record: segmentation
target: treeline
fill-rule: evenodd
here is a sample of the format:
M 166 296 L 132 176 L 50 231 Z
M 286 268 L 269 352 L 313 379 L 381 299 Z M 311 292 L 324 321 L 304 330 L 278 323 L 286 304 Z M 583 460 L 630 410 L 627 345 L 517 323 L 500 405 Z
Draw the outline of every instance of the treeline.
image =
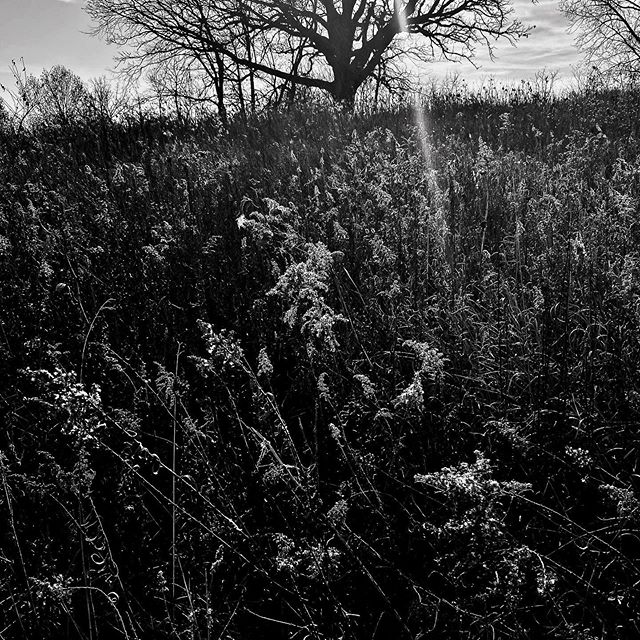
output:
M 0 125 L 0 479 L 0 594 L 5 638 L 422 638 L 628 638 L 639 633 L 638 470 L 640 391 L 639 92 L 591 87 L 565 98 L 524 91 L 431 95 L 423 107 L 357 115 L 324 105 L 221 123 L 218 118 L 178 119 L 140 111 L 136 117 Z
M 279 85 L 256 84 L 251 99 L 240 82 L 234 91 L 226 94 L 223 108 L 210 96 L 209 89 L 195 73 L 175 65 L 154 68 L 141 82 L 132 75 L 122 74 L 115 78 L 100 77 L 85 81 L 65 66 L 56 65 L 34 76 L 22 61 L 12 62 L 12 86 L 0 85 L 0 126 L 8 133 L 57 128 L 136 128 L 145 123 L 162 123 L 174 130 L 177 126 L 190 128 L 204 126 L 224 129 L 233 135 L 236 126 L 246 127 L 249 123 L 267 119 L 274 113 L 314 110 L 351 111 L 369 117 L 379 113 L 383 121 L 391 113 L 405 110 L 409 104 L 437 115 L 449 109 L 477 106 L 486 116 L 496 108 L 527 106 L 522 112 L 537 118 L 547 128 L 546 117 L 551 107 L 556 118 L 565 106 L 568 110 L 561 126 L 564 132 L 573 126 L 571 119 L 594 120 L 587 104 L 592 97 L 598 96 L 599 108 L 604 108 L 604 96 L 611 96 L 615 104 L 611 106 L 617 114 L 620 96 L 634 95 L 638 84 L 632 79 L 607 76 L 594 69 L 587 73 L 577 71 L 568 85 L 561 88 L 556 71 L 540 70 L 532 79 L 500 84 L 490 77 L 479 84 L 469 85 L 463 77 L 455 74 L 423 81 L 418 85 L 410 77 L 391 83 L 386 79 L 375 77 L 361 87 L 351 107 L 341 106 L 320 91 L 298 87 L 292 93 Z M 627 121 L 635 114 L 624 112 Z

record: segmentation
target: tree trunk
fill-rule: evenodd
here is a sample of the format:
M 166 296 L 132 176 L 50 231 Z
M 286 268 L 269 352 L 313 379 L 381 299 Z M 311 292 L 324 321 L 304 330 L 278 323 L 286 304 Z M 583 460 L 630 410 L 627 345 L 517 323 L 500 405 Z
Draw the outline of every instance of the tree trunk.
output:
M 356 71 L 352 66 L 352 54 L 356 25 L 349 15 L 340 14 L 333 12 L 328 15 L 328 24 L 327 28 L 331 45 L 331 55 L 327 58 L 332 68 L 334 79 L 329 90 L 334 100 L 349 110 L 353 109 L 356 92 L 363 79 L 358 79 Z
M 242 78 L 240 66 L 236 64 L 236 79 L 238 90 L 238 96 L 241 116 L 246 123 L 247 117 L 247 112 L 244 95 L 243 86 L 243 78 Z
M 334 67 L 334 80 L 331 86 L 330 92 L 334 100 L 348 109 L 352 110 L 354 106 L 356 93 L 361 83 L 353 74 L 348 67 L 344 68 Z
M 217 79 L 215 82 L 215 86 L 217 97 L 217 103 L 219 116 L 223 126 L 227 127 L 228 121 L 227 112 L 225 102 L 224 88 L 225 72 L 224 62 L 221 56 L 217 52 L 215 55 L 217 67 Z

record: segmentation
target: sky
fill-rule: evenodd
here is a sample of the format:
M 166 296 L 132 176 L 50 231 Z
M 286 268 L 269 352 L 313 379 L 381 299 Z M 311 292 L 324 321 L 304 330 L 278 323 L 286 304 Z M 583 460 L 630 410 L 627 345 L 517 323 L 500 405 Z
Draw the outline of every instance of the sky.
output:
M 28 72 L 38 75 L 43 69 L 58 64 L 64 65 L 86 80 L 108 74 L 114 66 L 115 48 L 88 34 L 91 27 L 88 17 L 82 9 L 83 0 L 0 0 L 0 83 L 11 86 L 10 61 L 23 58 Z M 517 14 L 525 23 L 537 25 L 527 40 L 520 41 L 516 49 L 507 44 L 499 45 L 496 50 L 497 58 L 493 63 L 485 52 L 477 56 L 476 61 L 481 67 L 478 71 L 468 64 L 454 64 L 436 63 L 429 65 L 428 73 L 440 77 L 452 72 L 457 72 L 473 84 L 493 77 L 500 81 L 511 82 L 532 77 L 541 68 L 559 72 L 560 77 L 571 78 L 572 68 L 580 59 L 567 30 L 567 22 L 558 9 L 558 0 L 540 0 L 536 5 L 529 0 L 513 0 Z

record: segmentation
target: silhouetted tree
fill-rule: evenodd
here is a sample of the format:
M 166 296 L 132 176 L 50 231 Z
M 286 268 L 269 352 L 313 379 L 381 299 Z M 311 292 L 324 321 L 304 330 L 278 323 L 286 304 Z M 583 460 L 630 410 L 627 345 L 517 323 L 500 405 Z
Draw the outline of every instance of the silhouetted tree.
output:
M 106 121 L 118 120 L 126 113 L 130 106 L 132 101 L 131 84 L 127 82 L 123 82 L 112 79 L 105 76 L 101 76 L 90 81 L 88 90 L 90 101 L 94 114 Z
M 472 58 L 478 45 L 491 48 L 496 39 L 503 38 L 514 42 L 529 31 L 514 15 L 511 0 L 179 0 L 172 2 L 161 0 L 89 0 L 86 8 L 95 24 L 95 32 L 113 43 L 134 48 L 123 57 L 141 68 L 180 55 L 189 55 L 209 69 L 216 56 L 234 64 L 246 73 L 254 95 L 256 76 L 275 78 L 292 86 L 299 85 L 325 90 L 338 101 L 352 103 L 359 86 L 381 68 L 391 69 L 388 60 L 403 52 L 421 60 Z
M 25 125 L 44 124 L 54 124 L 63 125 L 76 122 L 89 114 L 91 103 L 90 95 L 79 77 L 64 66 L 56 65 L 48 70 L 43 70 L 39 77 L 29 74 L 21 58 L 18 64 L 14 59 L 10 67 L 16 89 L 11 89 L 1 86 L 3 96 L 0 102 L 4 103 L 7 115 L 7 120 L 15 130 L 21 130 Z
M 37 114 L 42 121 L 49 122 L 67 123 L 75 121 L 86 114 L 89 103 L 89 95 L 80 77 L 62 65 L 56 65 L 48 70 L 43 70 L 38 78 L 30 78 L 30 82 L 35 84 L 34 92 L 39 95 Z
M 596 66 L 602 71 L 619 73 L 625 76 L 637 76 L 640 71 L 640 3 L 636 0 L 562 0 L 561 7 L 571 22 L 572 31 L 577 34 L 576 43 L 585 56 L 588 62 Z

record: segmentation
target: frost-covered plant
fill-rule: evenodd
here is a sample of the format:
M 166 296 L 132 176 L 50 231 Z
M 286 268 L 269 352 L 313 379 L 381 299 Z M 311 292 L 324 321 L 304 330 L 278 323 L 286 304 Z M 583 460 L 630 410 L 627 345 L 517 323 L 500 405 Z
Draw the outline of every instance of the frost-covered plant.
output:
M 609 484 L 603 484 L 600 488 L 610 502 L 615 505 L 618 516 L 624 519 L 638 519 L 640 516 L 640 501 L 631 487 L 619 487 Z
M 289 574 L 298 580 L 303 577 L 309 580 L 331 580 L 339 570 L 342 554 L 334 545 L 308 540 L 302 540 L 297 544 L 285 534 L 277 533 L 273 537 L 277 550 L 275 561 L 278 570 Z
M 220 373 L 244 370 L 245 366 L 244 352 L 237 339 L 233 331 L 229 331 L 224 329 L 218 332 L 214 331 L 212 325 L 201 321 L 199 324 L 205 340 L 208 353 L 210 357 L 212 365 L 218 368 Z
M 512 624 L 517 624 L 519 607 L 531 603 L 525 601 L 527 595 L 539 589 L 541 583 L 545 583 L 545 566 L 537 554 L 511 537 L 507 521 L 508 504 L 531 489 L 530 485 L 514 481 L 502 481 L 494 479 L 491 464 L 481 453 L 476 452 L 476 461 L 442 469 L 436 472 L 415 475 L 415 482 L 422 486 L 440 505 L 423 525 L 426 538 L 436 551 L 435 566 L 455 592 L 458 605 L 468 611 L 478 610 L 494 612 L 477 624 L 491 626 L 489 619 L 494 615 L 503 618 L 504 632 Z
M 97 440 L 101 430 L 105 425 L 102 414 L 101 391 L 99 385 L 95 384 L 88 388 L 78 380 L 77 374 L 72 371 L 65 371 L 57 366 L 52 372 L 45 369 L 34 370 L 29 368 L 24 371 L 32 383 L 42 387 L 37 398 L 30 398 L 33 401 L 50 408 L 57 417 L 57 427 L 63 435 L 70 437 L 77 443 L 82 444 Z
M 414 340 L 406 340 L 403 344 L 404 347 L 411 349 L 414 353 L 418 361 L 418 367 L 414 374 L 412 381 L 392 402 L 396 408 L 401 407 L 412 408 L 421 411 L 424 407 L 424 394 L 423 379 L 434 381 L 438 379 L 442 373 L 444 366 L 445 359 L 442 353 L 432 347 L 427 343 Z
M 424 405 L 424 392 L 420 372 L 416 372 L 410 385 L 405 388 L 394 400 L 393 403 L 396 408 L 401 407 L 411 408 L 419 410 L 423 409 Z
M 370 400 L 375 399 L 376 394 L 374 385 L 373 384 L 368 376 L 363 374 L 355 374 L 354 378 L 359 384 L 362 390 L 362 393 L 365 399 Z
M 479 506 L 497 508 L 498 500 L 505 497 L 512 498 L 522 494 L 531 489 L 531 485 L 514 481 L 498 481 L 492 478 L 492 468 L 489 460 L 483 456 L 481 452 L 476 452 L 476 461 L 472 463 L 461 462 L 457 467 L 446 467 L 437 472 L 424 474 L 415 474 L 415 482 L 429 487 L 446 495 L 448 504 L 457 509 L 475 503 Z
M 343 316 L 335 311 L 328 303 L 329 285 L 335 258 L 322 242 L 307 244 L 307 257 L 304 261 L 290 265 L 267 295 L 279 298 L 287 308 L 282 318 L 290 329 L 299 331 L 304 339 L 307 352 L 311 358 L 322 351 L 335 352 L 339 345 L 336 333 L 336 325 L 345 320 Z
M 403 346 L 412 349 L 415 353 L 419 360 L 420 364 L 419 370 L 421 374 L 431 379 L 435 379 L 441 375 L 445 363 L 445 359 L 442 353 L 425 342 L 421 342 L 414 340 L 405 340 Z

